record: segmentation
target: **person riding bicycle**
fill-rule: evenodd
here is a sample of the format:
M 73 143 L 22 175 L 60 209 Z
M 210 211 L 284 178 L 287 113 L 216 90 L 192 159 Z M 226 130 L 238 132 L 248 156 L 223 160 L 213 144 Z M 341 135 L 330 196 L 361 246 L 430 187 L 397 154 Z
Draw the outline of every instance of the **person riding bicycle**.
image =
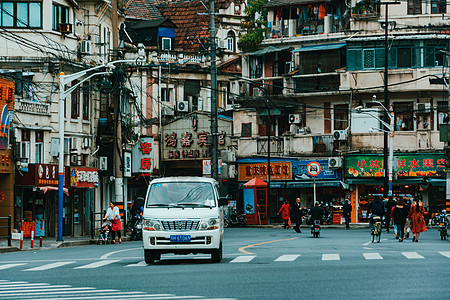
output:
M 322 225 L 322 223 L 325 211 L 324 208 L 319 205 L 319 202 L 315 202 L 315 206 L 312 208 L 311 209 L 309 213 L 311 217 L 311 221 L 313 225 L 314 223 L 314 221 L 319 219 Z
M 369 227 L 372 232 L 374 229 L 374 224 L 373 217 L 376 216 L 380 217 L 381 219 L 385 212 L 385 210 L 384 203 L 379 199 L 381 198 L 376 197 L 369 205 L 367 214 L 368 213 L 369 215 L 371 212 L 369 223 Z

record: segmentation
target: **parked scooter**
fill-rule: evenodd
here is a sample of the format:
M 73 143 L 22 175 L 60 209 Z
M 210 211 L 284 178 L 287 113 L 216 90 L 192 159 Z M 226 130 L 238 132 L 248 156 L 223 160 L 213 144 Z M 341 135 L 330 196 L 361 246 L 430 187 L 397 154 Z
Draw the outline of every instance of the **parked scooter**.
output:
M 143 221 L 142 212 L 139 212 L 141 213 L 135 215 L 133 218 L 134 221 L 130 238 L 132 239 L 130 240 L 141 240 L 142 238 L 142 225 Z
M 311 227 L 311 233 L 313 237 L 318 238 L 320 235 L 320 225 L 321 221 L 319 220 L 314 220 L 314 222 L 312 223 L 314 223 Z
M 444 210 L 439 214 L 438 221 L 438 229 L 440 233 L 441 240 L 446 240 L 448 235 L 447 230 L 448 225 L 448 221 L 447 217 L 446 210 Z
M 234 227 L 232 226 L 246 227 L 247 223 L 246 222 L 245 215 L 241 214 L 237 214 L 236 210 L 232 207 L 227 207 L 227 210 L 225 211 L 224 218 L 224 227 Z

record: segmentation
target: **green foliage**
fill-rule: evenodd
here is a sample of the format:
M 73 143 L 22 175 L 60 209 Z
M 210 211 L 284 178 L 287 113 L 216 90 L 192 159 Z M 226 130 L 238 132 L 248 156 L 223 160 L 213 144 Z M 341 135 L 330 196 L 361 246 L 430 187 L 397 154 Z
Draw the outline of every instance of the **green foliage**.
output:
M 242 28 L 247 28 L 247 33 L 241 36 L 238 42 L 238 46 L 241 51 L 247 52 L 256 50 L 264 38 L 264 31 L 263 25 L 266 25 L 267 10 L 263 8 L 268 2 L 268 0 L 248 0 L 247 7 L 244 11 L 246 15 L 245 19 L 242 24 Z M 257 13 L 260 17 L 257 21 L 256 17 Z
M 264 38 L 264 29 L 258 28 L 259 29 L 254 29 L 249 32 L 246 34 L 240 37 L 238 44 L 239 49 L 240 49 L 245 52 L 255 51 L 258 47 Z

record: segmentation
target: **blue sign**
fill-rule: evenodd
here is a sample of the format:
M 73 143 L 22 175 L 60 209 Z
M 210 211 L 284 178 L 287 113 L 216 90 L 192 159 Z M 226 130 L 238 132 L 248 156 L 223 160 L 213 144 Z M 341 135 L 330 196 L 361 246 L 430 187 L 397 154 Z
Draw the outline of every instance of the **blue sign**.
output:
M 43 220 L 39 221 L 36 221 L 36 236 L 45 236 L 45 221 Z
M 254 194 L 254 189 L 244 189 L 244 208 L 245 214 L 251 215 L 255 214 L 255 207 Z
M 301 161 L 292 161 L 292 172 L 293 180 L 313 180 L 313 176 L 309 175 L 307 171 L 307 165 L 313 160 L 303 160 Z M 321 172 L 314 178 L 319 179 L 340 179 L 341 177 L 340 173 L 336 171 L 338 170 L 329 169 L 328 164 L 328 160 L 314 160 L 315 162 L 319 163 L 321 167 Z

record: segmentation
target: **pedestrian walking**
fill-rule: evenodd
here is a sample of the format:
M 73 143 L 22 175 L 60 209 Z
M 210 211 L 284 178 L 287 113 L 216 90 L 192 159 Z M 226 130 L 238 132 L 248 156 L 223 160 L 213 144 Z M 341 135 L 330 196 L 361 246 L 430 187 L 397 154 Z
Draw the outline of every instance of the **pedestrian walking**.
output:
M 424 209 L 423 205 L 417 198 L 413 198 L 413 202 L 410 209 L 411 223 L 411 232 L 413 233 L 413 237 L 412 241 L 414 242 L 418 242 L 419 236 L 421 232 L 427 231 L 427 228 L 423 217 Z
M 281 207 L 278 213 L 277 214 L 278 216 L 281 212 L 282 214 L 282 218 L 284 223 L 283 227 L 284 229 L 289 228 L 290 228 L 289 221 L 289 216 L 290 218 L 289 212 L 290 214 L 290 209 L 288 200 L 285 200 L 283 205 Z
M 392 196 L 389 196 L 386 202 L 385 207 L 386 208 L 385 219 L 386 232 L 389 232 L 390 226 L 391 216 L 390 212 L 391 213 L 392 208 L 396 205 L 394 200 Z
M 117 232 L 117 234 L 119 239 L 119 243 L 122 243 L 121 235 L 121 231 L 122 227 L 121 224 L 119 208 L 112 203 L 114 202 L 110 202 L 110 206 L 107 210 L 105 216 L 102 220 L 110 220 L 111 224 L 111 231 L 112 243 L 115 244 L 115 238 Z
M 352 207 L 349 200 L 345 200 L 345 202 L 343 206 L 343 212 L 345 220 L 346 229 L 349 229 L 349 225 L 351 216 Z
M 292 214 L 293 220 L 296 224 L 293 228 L 297 233 L 301 233 L 300 226 L 302 223 L 302 208 L 300 202 L 300 198 L 296 198 L 296 201 L 293 205 L 292 210 Z
M 404 231 L 405 235 L 404 239 L 408 239 L 411 229 L 411 218 L 410 211 L 411 203 L 410 199 L 405 197 L 404 200 L 405 204 L 404 206 L 407 213 L 406 222 L 404 227 Z
M 394 226 L 397 228 L 398 238 L 399 242 L 403 242 L 404 236 L 404 228 L 406 221 L 406 217 L 408 213 L 405 209 L 404 202 L 402 198 L 400 198 L 397 202 L 395 206 L 393 207 L 392 216 Z

